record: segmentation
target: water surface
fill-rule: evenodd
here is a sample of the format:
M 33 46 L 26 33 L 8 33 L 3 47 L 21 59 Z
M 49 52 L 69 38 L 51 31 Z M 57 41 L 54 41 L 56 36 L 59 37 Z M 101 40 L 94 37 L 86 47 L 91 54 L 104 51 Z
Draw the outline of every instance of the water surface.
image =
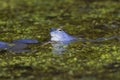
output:
M 105 79 L 112 80 L 120 80 L 120 41 L 117 39 L 113 39 L 97 42 L 84 42 L 80 41 L 71 43 L 64 48 L 68 51 L 61 51 L 65 53 L 59 55 L 53 54 L 51 49 L 62 50 L 56 48 L 59 44 L 52 44 L 56 46 L 54 47 L 50 44 L 43 46 L 40 45 L 45 42 L 50 40 L 49 29 L 54 27 L 59 28 L 62 24 L 64 30 L 69 34 L 76 37 L 80 37 L 84 39 L 91 40 L 103 40 L 103 38 L 108 38 L 114 36 L 120 36 L 120 9 L 119 0 L 109 0 L 105 1 L 97 0 L 83 0 L 85 1 L 79 0 L 78 1 L 72 0 L 50 0 L 52 1 L 46 0 L 8 0 L 1 0 L 0 3 L 0 41 L 7 42 L 11 42 L 18 39 L 37 39 L 39 42 L 39 44 L 32 44 L 27 47 L 32 50 L 30 52 L 15 54 L 14 52 L 4 51 L 0 51 L 0 79 L 3 80 L 40 80 L 38 79 L 45 80 L 81 80 L 107 80 Z M 35 53 L 34 50 L 38 50 Z

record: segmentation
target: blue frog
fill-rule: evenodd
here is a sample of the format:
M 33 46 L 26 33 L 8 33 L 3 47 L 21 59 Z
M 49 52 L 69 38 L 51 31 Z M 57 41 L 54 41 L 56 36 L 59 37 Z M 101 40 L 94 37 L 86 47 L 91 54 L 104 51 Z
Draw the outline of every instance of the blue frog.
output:
M 19 39 L 17 40 L 13 40 L 11 43 L 0 41 L 0 50 L 6 50 L 17 53 L 28 52 L 30 51 L 30 49 L 26 49 L 28 46 L 28 44 L 33 44 L 38 43 L 38 40 L 34 39 Z
M 52 53 L 55 53 L 60 54 L 64 52 L 65 50 L 66 52 L 66 50 L 65 46 L 69 46 L 67 45 L 72 42 L 77 40 L 77 38 L 70 35 L 66 33 L 66 32 L 59 28 L 51 28 L 50 30 L 50 34 L 51 38 L 50 41 L 53 42 L 52 45 L 53 49 L 52 47 Z
M 66 33 L 66 32 L 59 28 L 58 29 L 56 28 L 51 28 L 50 31 L 51 41 L 62 42 L 67 42 L 76 41 L 78 39 L 74 37 Z
M 9 48 L 9 44 L 6 42 L 4 42 L 0 41 L 0 49 L 5 49 Z
M 38 40 L 34 39 L 19 39 L 17 40 L 13 40 L 13 43 L 22 43 L 29 44 L 33 44 L 38 43 Z

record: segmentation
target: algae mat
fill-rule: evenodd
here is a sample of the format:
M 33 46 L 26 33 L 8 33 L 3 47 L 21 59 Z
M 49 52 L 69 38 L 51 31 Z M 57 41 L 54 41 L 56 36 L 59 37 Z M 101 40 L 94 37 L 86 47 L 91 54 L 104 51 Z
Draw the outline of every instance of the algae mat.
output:
M 20 53 L 18 54 L 4 50 L 0 51 L 0 80 L 114 80 L 120 80 L 120 39 L 113 39 L 108 41 L 104 41 L 95 43 L 89 42 L 78 42 L 72 43 L 67 47 L 67 51 L 60 55 L 51 53 L 52 49 L 51 43 L 45 46 L 41 46 L 42 43 L 50 40 L 49 29 L 53 27 L 59 28 L 58 27 L 63 25 L 63 29 L 70 34 L 77 37 L 83 37 L 87 39 L 95 39 L 103 37 L 120 36 L 120 0 L 109 0 L 105 1 L 101 0 L 0 0 L 0 41 L 10 42 L 14 40 L 24 38 L 28 38 L 37 39 L 39 42 L 39 44 L 34 44 L 28 46 L 31 48 L 31 52 L 25 53 Z

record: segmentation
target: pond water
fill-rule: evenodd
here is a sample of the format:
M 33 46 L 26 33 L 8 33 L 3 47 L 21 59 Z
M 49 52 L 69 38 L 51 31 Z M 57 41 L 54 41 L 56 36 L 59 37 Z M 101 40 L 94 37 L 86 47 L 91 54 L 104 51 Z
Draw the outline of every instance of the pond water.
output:
M 120 80 L 120 22 L 120 9 L 119 0 L 109 0 L 105 1 L 99 0 L 77 0 L 79 1 L 71 0 L 40 0 L 1 0 L 0 3 L 0 49 L 0 80 L 58 80 L 114 80 Z M 51 28 L 53 32 L 61 26 L 63 26 L 62 30 L 61 29 L 57 30 L 60 31 L 59 36 L 57 36 L 58 32 L 51 35 Z M 64 34 L 60 32 L 65 30 Z M 31 40 L 34 42 L 32 44 Z

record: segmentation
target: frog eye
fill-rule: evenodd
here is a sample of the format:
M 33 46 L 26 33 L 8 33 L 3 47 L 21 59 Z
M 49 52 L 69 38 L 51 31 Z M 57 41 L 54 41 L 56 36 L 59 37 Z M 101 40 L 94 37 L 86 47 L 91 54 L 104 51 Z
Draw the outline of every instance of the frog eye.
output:
M 62 31 L 62 29 L 58 29 L 58 31 Z

